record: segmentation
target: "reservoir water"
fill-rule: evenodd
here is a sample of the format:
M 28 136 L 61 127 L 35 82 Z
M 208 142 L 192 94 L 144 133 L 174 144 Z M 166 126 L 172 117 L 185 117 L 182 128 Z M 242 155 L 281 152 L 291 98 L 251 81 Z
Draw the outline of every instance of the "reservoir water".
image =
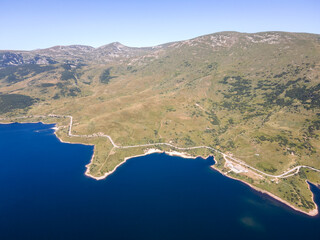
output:
M 294 211 L 269 197 L 255 191 L 242 183 L 223 176 L 209 167 L 214 163 L 212 158 L 185 159 L 161 154 L 156 154 L 130 159 L 105 180 L 97 181 L 84 175 L 86 165 L 90 160 L 93 150 L 92 146 L 62 143 L 54 135 L 53 125 L 35 124 L 0 124 L 0 239 L 135 239 L 139 240 L 176 239 L 283 239 L 320 239 L 320 216 L 310 217 Z M 317 203 L 320 203 L 320 190 L 312 185 Z

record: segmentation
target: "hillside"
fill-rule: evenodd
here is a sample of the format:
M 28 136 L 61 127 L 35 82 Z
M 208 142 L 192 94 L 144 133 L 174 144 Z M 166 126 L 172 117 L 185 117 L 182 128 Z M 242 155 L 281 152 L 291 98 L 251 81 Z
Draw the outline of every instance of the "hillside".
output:
M 73 116 L 72 134 L 77 135 L 108 134 L 118 146 L 127 146 L 157 143 L 167 143 L 180 147 L 209 146 L 221 153 L 205 148 L 182 150 L 192 156 L 213 154 L 217 162 L 215 168 L 229 176 L 243 181 L 278 197 L 294 208 L 312 214 L 316 207 L 306 180 L 315 184 L 320 184 L 320 173 L 304 166 L 320 169 L 320 35 L 301 33 L 267 32 L 250 34 L 234 32 L 221 32 L 183 41 L 171 43 L 149 48 L 131 48 L 116 42 L 97 48 L 76 45 L 29 51 L 0 51 L 0 117 L 15 121 L 17 117 L 23 116 L 55 114 Z M 149 147 L 168 151 L 177 149 L 168 145 L 145 146 L 128 148 L 117 148 L 108 140 L 102 137 L 68 137 L 69 118 L 46 118 L 45 122 L 57 122 L 59 127 L 57 134 L 63 141 L 95 144 L 95 153 L 86 173 L 98 178 L 111 171 L 127 157 L 144 153 Z M 295 167 L 299 170 L 281 176 L 281 174 Z M 40 118 L 30 118 L 31 122 Z

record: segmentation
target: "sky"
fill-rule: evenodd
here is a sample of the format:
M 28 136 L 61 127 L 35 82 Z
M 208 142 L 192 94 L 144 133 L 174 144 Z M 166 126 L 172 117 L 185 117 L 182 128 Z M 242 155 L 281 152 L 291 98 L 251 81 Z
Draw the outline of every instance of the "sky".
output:
M 134 0 L 53 0 L 0 0 L 0 50 L 30 50 L 49 47 L 57 45 L 68 45 L 79 44 L 97 47 L 113 42 L 118 42 L 131 47 L 142 47 L 153 46 L 164 43 L 188 39 L 207 34 L 223 31 L 255 32 L 268 31 L 279 31 L 320 33 L 320 0 L 213 0 Z

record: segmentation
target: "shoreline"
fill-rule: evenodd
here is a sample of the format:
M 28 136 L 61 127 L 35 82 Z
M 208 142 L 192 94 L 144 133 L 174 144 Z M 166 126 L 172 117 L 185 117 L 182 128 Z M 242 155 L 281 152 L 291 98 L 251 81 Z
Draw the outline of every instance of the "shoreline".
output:
M 106 178 L 110 175 L 115 172 L 117 168 L 123 164 L 128 160 L 132 158 L 144 156 L 149 155 L 155 153 L 160 153 L 164 152 L 158 149 L 149 149 L 149 150 L 144 153 L 145 154 L 136 155 L 124 158 L 124 160 L 115 166 L 116 167 L 112 170 L 103 174 L 102 176 L 96 177 L 92 175 L 91 174 L 89 168 L 92 162 L 94 155 L 94 153 L 89 164 L 86 165 L 87 169 L 85 172 L 85 175 L 92 178 L 96 180 L 102 180 Z
M 88 177 L 92 178 L 96 180 L 102 180 L 106 178 L 117 170 L 117 168 L 123 164 L 128 160 L 132 158 L 144 156 L 149 155 L 155 153 L 164 153 L 170 156 L 176 156 L 184 158 L 195 159 L 198 157 L 205 158 L 202 156 L 196 156 L 196 157 L 186 153 L 182 153 L 177 151 L 168 151 L 168 152 L 153 148 L 147 150 L 144 154 L 136 155 L 124 158 L 124 160 L 114 167 L 114 169 L 110 171 L 105 173 L 101 176 L 97 177 L 91 175 L 89 168 L 93 161 L 95 148 L 93 144 L 89 144 L 77 142 L 70 142 L 64 141 L 56 134 L 60 127 L 57 127 L 57 123 L 45 123 L 41 121 L 32 122 L 16 122 L 18 123 L 35 123 L 50 124 L 54 124 L 55 126 L 49 129 L 54 129 L 54 134 L 58 140 L 62 143 L 75 144 L 80 144 L 94 147 L 92 156 L 89 163 L 85 165 L 86 169 L 84 175 Z M 219 169 L 215 165 L 210 166 L 212 169 L 217 171 L 224 176 L 241 182 L 247 185 L 256 191 L 267 195 L 293 209 L 294 210 L 309 216 L 313 217 L 319 214 L 319 209 L 317 205 L 314 200 L 314 195 L 310 188 L 310 185 L 307 183 L 312 196 L 313 203 L 315 204 L 315 209 L 308 212 L 302 211 L 304 210 L 299 209 L 292 205 L 288 202 L 273 194 L 269 192 L 244 181 L 228 175 L 223 172 Z M 0 124 L 11 124 L 15 122 L 0 122 Z M 213 154 L 207 156 L 214 156 Z
M 186 153 L 183 153 L 175 151 L 170 151 L 168 152 L 153 148 L 149 148 L 144 154 L 134 155 L 123 159 L 125 160 L 116 165 L 114 169 L 108 172 L 107 172 L 103 175 L 98 177 L 91 175 L 89 168 L 92 163 L 93 157 L 94 159 L 94 153 L 90 161 L 91 162 L 86 165 L 87 170 L 85 171 L 85 175 L 92 178 L 96 180 L 102 180 L 106 178 L 110 175 L 115 172 L 118 167 L 125 163 L 126 163 L 126 161 L 133 158 L 140 157 L 148 155 L 155 153 L 162 153 L 166 154 L 170 156 L 176 156 L 184 158 L 193 159 L 197 159 L 195 158 L 200 157 L 204 158 L 201 156 L 197 156 L 195 157 Z
M 289 207 L 295 211 L 302 213 L 311 217 L 316 217 L 319 213 L 318 205 L 315 203 L 314 199 L 314 195 L 310 188 L 310 185 L 307 183 L 310 191 L 312 195 L 312 199 L 315 205 L 315 209 L 312 210 L 308 212 L 302 211 L 304 210 L 299 209 L 292 205 L 288 202 L 273 194 L 269 192 L 244 181 L 228 175 L 223 172 L 219 169 L 213 165 L 209 167 L 218 172 L 224 176 L 229 178 L 240 182 L 248 186 L 254 190 L 260 193 L 267 195 L 272 198 L 284 204 L 288 207 Z M 105 179 L 110 175 L 115 172 L 117 168 L 123 164 L 128 160 L 132 158 L 145 156 L 148 155 L 155 153 L 163 153 L 170 156 L 176 156 L 184 158 L 193 159 L 197 159 L 195 158 L 200 157 L 205 159 L 211 156 L 215 156 L 210 154 L 206 157 L 200 156 L 201 155 L 195 156 L 193 156 L 186 153 L 183 153 L 175 151 L 168 151 L 168 152 L 157 149 L 148 149 L 144 154 L 136 155 L 124 158 L 124 161 L 120 162 L 112 171 L 110 171 L 99 177 L 92 176 L 89 171 L 89 167 L 91 163 L 94 156 L 94 153 L 91 160 L 89 164 L 86 165 L 87 169 L 85 173 L 86 176 L 93 178 L 96 180 L 101 180 Z M 216 164 L 216 159 L 215 162 Z
M 217 171 L 224 176 L 237 181 L 241 182 L 246 185 L 247 185 L 251 188 L 260 193 L 267 195 L 272 198 L 280 202 L 293 209 L 294 210 L 307 215 L 313 217 L 317 216 L 319 213 L 318 206 L 315 202 L 314 199 L 314 195 L 310 188 L 310 186 L 308 183 L 308 187 L 312 195 L 312 199 L 314 204 L 315 204 L 315 209 L 312 210 L 308 212 L 306 212 L 292 205 L 288 202 L 277 196 L 267 191 L 253 185 L 242 180 L 228 175 L 224 173 L 219 169 L 214 166 L 216 165 L 214 165 L 210 167 L 212 168 L 212 169 Z
M 311 217 L 315 217 L 319 214 L 319 210 L 318 206 L 315 202 L 314 199 L 314 195 L 310 188 L 310 185 L 307 183 L 310 191 L 312 195 L 312 199 L 315 205 L 315 209 L 312 210 L 308 212 L 302 211 L 304 210 L 299 209 L 292 205 L 288 202 L 273 194 L 269 192 L 244 181 L 228 175 L 223 172 L 219 169 L 213 165 L 209 167 L 218 172 L 224 176 L 229 178 L 240 182 L 248 186 L 254 190 L 260 193 L 267 195 L 272 198 L 282 203 L 289 207 L 295 211 L 302 213 Z M 96 177 L 90 174 L 89 169 L 89 167 L 91 163 L 94 156 L 94 153 L 89 164 L 86 165 L 87 169 L 85 173 L 85 175 L 92 178 L 96 180 L 101 180 L 105 179 L 110 175 L 115 172 L 117 168 L 123 164 L 128 160 L 132 158 L 145 156 L 148 155 L 155 153 L 163 153 L 170 156 L 176 156 L 184 158 L 193 159 L 200 157 L 205 159 L 211 156 L 215 156 L 210 154 L 206 157 L 200 156 L 201 155 L 195 156 L 193 156 L 186 153 L 183 153 L 175 151 L 168 151 L 168 152 L 157 149 L 148 149 L 144 154 L 136 155 L 124 158 L 124 161 L 120 162 L 112 171 L 107 172 L 103 175 L 99 177 Z M 216 159 L 215 162 L 216 164 Z
M 175 151 L 170 151 L 168 152 L 153 148 L 150 148 L 143 154 L 136 155 L 124 158 L 124 161 L 121 162 L 117 165 L 116 165 L 114 169 L 110 171 L 105 173 L 104 175 L 97 177 L 91 175 L 89 168 L 91 164 L 94 157 L 94 153 L 89 164 L 86 165 L 87 169 L 85 173 L 85 175 L 92 178 L 96 180 L 102 180 L 106 178 L 110 175 L 115 172 L 118 167 L 125 163 L 126 163 L 126 161 L 133 158 L 140 157 L 148 155 L 155 153 L 162 153 L 166 154 L 170 156 L 176 156 L 184 158 L 192 159 L 196 159 L 198 157 L 204 158 L 201 156 L 197 156 L 195 157 L 186 153 L 183 153 Z M 209 154 L 208 157 L 210 156 Z

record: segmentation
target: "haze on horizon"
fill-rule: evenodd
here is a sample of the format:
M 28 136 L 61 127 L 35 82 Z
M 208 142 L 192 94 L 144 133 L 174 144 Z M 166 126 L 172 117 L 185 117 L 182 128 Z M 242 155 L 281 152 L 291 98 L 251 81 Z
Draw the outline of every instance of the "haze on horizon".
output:
M 0 19 L 3 36 L 0 43 L 0 50 L 30 50 L 58 45 L 71 45 L 78 44 L 98 47 L 113 42 L 120 42 L 125 45 L 133 47 L 144 47 L 193 38 L 202 35 L 223 31 L 253 32 L 274 31 L 320 33 L 320 16 L 317 12 L 320 8 L 320 2 L 316 0 L 283 0 L 279 1 L 271 0 L 258 1 L 246 0 L 240 1 L 230 0 L 222 1 L 197 0 L 171 1 L 167 0 L 152 2 L 144 0 L 132 1 L 126 0 L 112 1 L 94 0 L 90 1 L 76 0 L 63 1 L 59 0 L 53 2 L 36 0 L 22 0 L 18 1 L 2 0 L 0 4 L 2 11 Z

